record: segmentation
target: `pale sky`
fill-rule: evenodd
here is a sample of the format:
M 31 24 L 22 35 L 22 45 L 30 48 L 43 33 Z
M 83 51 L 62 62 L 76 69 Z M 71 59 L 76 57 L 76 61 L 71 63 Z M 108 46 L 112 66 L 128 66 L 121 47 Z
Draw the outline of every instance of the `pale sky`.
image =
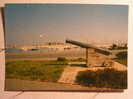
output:
M 66 37 L 67 38 L 80 41 L 93 41 L 110 42 L 116 40 L 127 40 L 128 32 L 128 6 L 126 5 L 111 5 L 79 4 L 18 4 L 9 4 L 11 5 L 6 5 L 5 10 L 6 35 L 6 43 L 9 45 L 15 44 L 16 45 L 21 45 L 37 43 L 54 42 L 54 41 L 59 42 L 65 42 Z

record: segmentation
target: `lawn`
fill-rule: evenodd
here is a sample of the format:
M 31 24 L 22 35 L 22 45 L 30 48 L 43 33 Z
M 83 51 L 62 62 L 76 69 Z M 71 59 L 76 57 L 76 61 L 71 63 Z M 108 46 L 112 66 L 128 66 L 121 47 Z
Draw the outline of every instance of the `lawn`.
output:
M 6 65 L 6 78 L 14 78 L 19 79 L 32 80 L 47 81 L 51 82 L 55 82 L 60 78 L 61 74 L 62 73 L 64 69 L 67 64 L 67 62 L 63 61 L 10 61 L 12 62 L 7 62 Z

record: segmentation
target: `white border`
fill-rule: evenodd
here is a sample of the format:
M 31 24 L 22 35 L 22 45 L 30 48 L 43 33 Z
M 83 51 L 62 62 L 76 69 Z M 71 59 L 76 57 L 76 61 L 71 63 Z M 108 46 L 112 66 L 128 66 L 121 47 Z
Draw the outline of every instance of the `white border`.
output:
M 132 73 L 133 67 L 133 60 L 132 62 L 133 56 L 133 44 L 132 46 L 133 38 L 132 40 L 133 34 L 132 35 L 133 29 L 132 30 L 133 25 L 133 21 L 132 19 L 133 13 L 131 13 L 131 10 L 133 10 L 133 6 L 132 1 L 126 0 L 83 0 L 52 0 L 54 1 L 46 0 L 10 0 L 2 0 L 4 1 L 0 1 L 0 7 L 4 7 L 4 4 L 7 3 L 79 3 L 96 4 L 114 4 L 119 5 L 117 4 L 124 5 L 130 5 L 129 8 L 129 20 L 128 39 L 128 43 L 129 47 L 128 52 L 129 53 L 128 56 L 129 60 L 128 61 L 128 80 L 128 89 L 126 90 L 122 93 L 104 93 L 84 92 L 86 93 L 80 92 L 23 92 L 25 93 L 18 92 L 14 92 L 4 91 L 4 80 L 5 76 L 4 75 L 5 71 L 5 67 L 4 62 L 5 62 L 4 57 L 4 53 L 0 53 L 0 99 L 20 99 L 56 99 L 95 99 L 93 98 L 98 99 L 130 99 L 132 95 L 133 89 L 133 76 L 132 78 L 133 71 Z M 3 27 L 2 28 L 1 11 L 0 14 L 0 48 L 2 48 L 4 44 Z

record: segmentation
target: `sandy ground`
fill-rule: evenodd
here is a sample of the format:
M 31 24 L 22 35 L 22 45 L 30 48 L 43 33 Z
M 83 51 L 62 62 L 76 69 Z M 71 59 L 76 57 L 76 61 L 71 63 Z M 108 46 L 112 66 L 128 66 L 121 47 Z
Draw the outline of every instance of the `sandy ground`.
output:
M 121 92 L 124 90 L 120 89 L 116 89 L 102 88 L 90 87 L 86 87 L 78 85 L 74 85 L 59 83 L 48 82 L 32 81 L 25 80 L 13 79 L 6 79 L 5 88 L 6 91 L 21 91 L 19 90 L 24 91 L 74 91 L 72 92 L 77 91 L 75 92 L 79 91 L 92 92 L 92 91 L 97 92 L 97 91 L 104 92 L 104 91 L 107 92 Z

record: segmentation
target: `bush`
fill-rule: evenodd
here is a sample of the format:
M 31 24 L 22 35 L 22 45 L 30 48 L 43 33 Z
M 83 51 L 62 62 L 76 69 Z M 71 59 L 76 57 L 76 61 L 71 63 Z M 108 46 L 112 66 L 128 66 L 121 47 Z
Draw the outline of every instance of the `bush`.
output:
M 77 59 L 72 59 L 69 61 L 74 62 L 85 62 L 87 60 L 83 58 L 75 58 Z
M 83 72 L 79 72 L 76 78 L 76 82 L 77 82 L 82 85 L 88 86 L 96 84 L 96 79 L 95 81 L 96 75 L 96 73 L 92 71 L 88 70 L 90 71 Z
M 122 59 L 116 58 L 114 60 L 119 63 L 127 66 L 127 59 L 125 58 L 120 58 Z
M 57 61 L 66 61 L 68 60 L 64 57 L 59 57 L 58 56 Z
M 107 88 L 111 88 L 126 89 L 127 87 L 127 71 L 119 71 L 112 69 L 106 69 L 102 70 L 93 71 L 87 70 L 89 71 L 83 71 L 79 72 L 76 78 L 76 82 L 79 84 L 86 86 L 102 87 Z
M 126 43 L 124 46 L 121 46 L 114 44 L 110 47 L 112 48 L 108 48 L 111 50 L 115 50 L 126 49 L 128 48 Z
M 75 60 L 76 61 L 83 62 L 87 60 L 83 58 L 77 58 L 79 59 Z
M 115 55 L 119 58 L 127 58 L 127 52 L 126 51 L 124 52 L 120 52 L 117 54 Z

